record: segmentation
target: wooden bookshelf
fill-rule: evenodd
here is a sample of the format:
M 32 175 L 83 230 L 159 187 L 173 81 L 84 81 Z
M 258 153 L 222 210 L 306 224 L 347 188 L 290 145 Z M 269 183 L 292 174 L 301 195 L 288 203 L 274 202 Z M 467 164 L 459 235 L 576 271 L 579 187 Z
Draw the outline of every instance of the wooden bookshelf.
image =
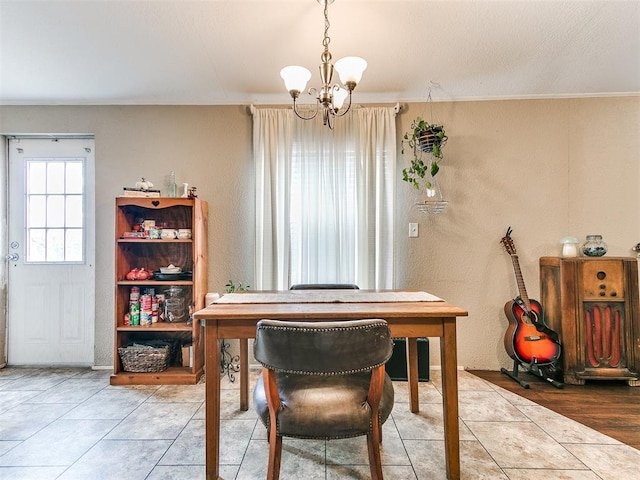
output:
M 186 309 L 191 302 L 194 311 L 203 308 L 207 287 L 207 224 L 208 204 L 200 199 L 178 198 L 167 198 L 117 197 L 115 205 L 115 316 L 114 373 L 111 378 L 111 385 L 141 384 L 196 384 L 204 372 L 204 340 L 201 326 L 196 322 L 184 321 L 176 322 L 162 321 L 147 326 L 125 325 L 125 316 L 129 311 L 129 300 L 132 287 L 138 287 L 141 292 L 152 288 L 156 293 L 162 293 L 171 287 L 181 287 Z M 169 342 L 176 348 L 180 348 L 180 354 L 175 356 L 167 369 L 161 372 L 125 372 L 117 349 L 133 344 L 159 340 Z M 125 232 L 130 232 L 140 219 L 155 220 L 156 225 L 174 229 L 191 229 L 191 239 L 173 239 L 123 238 Z M 190 278 L 159 280 L 153 278 L 144 280 L 126 280 L 126 274 L 134 268 L 143 268 L 154 272 L 170 264 L 180 266 L 184 272 L 192 272 Z M 192 350 L 190 366 L 182 366 L 182 346 L 190 346 Z

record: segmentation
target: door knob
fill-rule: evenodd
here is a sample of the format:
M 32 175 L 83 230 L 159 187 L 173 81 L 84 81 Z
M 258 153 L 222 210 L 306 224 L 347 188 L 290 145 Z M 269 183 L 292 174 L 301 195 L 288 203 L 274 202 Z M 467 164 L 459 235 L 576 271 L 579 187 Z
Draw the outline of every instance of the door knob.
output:
M 16 253 L 11 253 L 6 256 L 6 259 L 13 262 L 18 261 L 19 257 L 20 256 Z

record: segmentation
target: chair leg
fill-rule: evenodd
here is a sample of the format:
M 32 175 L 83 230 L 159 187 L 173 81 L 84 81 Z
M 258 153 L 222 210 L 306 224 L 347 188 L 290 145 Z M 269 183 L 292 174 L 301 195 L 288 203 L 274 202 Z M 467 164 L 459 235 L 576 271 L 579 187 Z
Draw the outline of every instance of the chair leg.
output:
M 367 435 L 367 444 L 369 461 L 370 467 L 370 471 L 372 480 L 383 480 L 383 476 L 382 472 L 381 461 L 380 444 L 378 440 L 372 432 Z
M 282 449 L 282 437 L 276 434 L 273 428 L 273 434 L 269 433 L 269 456 L 268 463 L 267 480 L 279 480 Z

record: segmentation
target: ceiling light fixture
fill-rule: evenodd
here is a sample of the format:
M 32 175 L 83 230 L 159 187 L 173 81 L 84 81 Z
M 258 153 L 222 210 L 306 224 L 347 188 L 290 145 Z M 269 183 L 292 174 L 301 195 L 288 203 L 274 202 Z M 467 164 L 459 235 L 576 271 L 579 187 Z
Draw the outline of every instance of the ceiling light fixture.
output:
M 307 83 L 311 77 L 311 72 L 306 68 L 299 66 L 288 66 L 282 69 L 280 73 L 293 100 L 293 112 L 300 118 L 304 120 L 310 120 L 316 117 L 318 110 L 322 107 L 323 123 L 333 129 L 332 118 L 343 116 L 350 110 L 352 92 L 360 81 L 367 64 L 365 60 L 359 57 L 346 57 L 339 60 L 334 65 L 339 75 L 342 85 L 332 82 L 334 67 L 329 49 L 330 38 L 328 32 L 330 25 L 328 17 L 328 6 L 335 0 L 317 0 L 324 8 L 325 29 L 322 43 L 324 47 L 319 68 L 322 85 L 319 90 L 313 87 L 308 90 L 309 95 L 316 95 L 316 108 L 311 116 L 303 116 L 298 110 L 296 101 L 301 92 L 305 90 Z M 345 100 L 348 96 L 348 105 L 343 108 Z

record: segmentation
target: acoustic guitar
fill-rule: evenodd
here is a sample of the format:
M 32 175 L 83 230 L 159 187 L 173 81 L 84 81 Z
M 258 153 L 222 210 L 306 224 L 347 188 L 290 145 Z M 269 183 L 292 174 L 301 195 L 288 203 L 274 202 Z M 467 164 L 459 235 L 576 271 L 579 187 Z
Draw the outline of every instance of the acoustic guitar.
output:
M 505 349 L 511 358 L 523 364 L 534 365 L 546 365 L 555 363 L 560 356 L 561 348 L 557 334 L 548 327 L 544 321 L 544 315 L 542 306 L 538 301 L 528 298 L 514 243 L 511 237 L 512 229 L 508 228 L 506 234 L 501 240 L 502 245 L 511 257 L 519 291 L 519 296 L 505 304 L 504 311 L 509 323 L 504 339 Z

